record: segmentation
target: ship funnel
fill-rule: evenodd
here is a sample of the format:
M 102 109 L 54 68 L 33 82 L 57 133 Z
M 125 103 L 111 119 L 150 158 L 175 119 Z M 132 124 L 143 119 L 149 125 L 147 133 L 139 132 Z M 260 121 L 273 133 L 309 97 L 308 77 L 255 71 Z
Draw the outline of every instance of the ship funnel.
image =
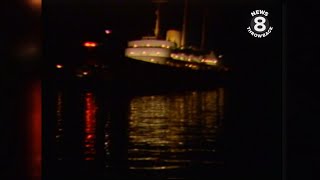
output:
M 175 43 L 176 47 L 180 47 L 181 45 L 181 32 L 176 30 L 168 30 L 166 36 L 166 40 L 171 42 Z

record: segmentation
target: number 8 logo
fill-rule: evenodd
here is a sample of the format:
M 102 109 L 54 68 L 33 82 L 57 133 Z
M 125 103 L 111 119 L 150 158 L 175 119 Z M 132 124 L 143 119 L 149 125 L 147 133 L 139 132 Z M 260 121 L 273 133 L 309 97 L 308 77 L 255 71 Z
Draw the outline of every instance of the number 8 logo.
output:
M 258 32 L 262 32 L 266 30 L 266 24 L 265 26 L 266 19 L 264 17 L 260 16 L 256 17 L 254 20 L 255 24 L 254 26 L 254 30 Z

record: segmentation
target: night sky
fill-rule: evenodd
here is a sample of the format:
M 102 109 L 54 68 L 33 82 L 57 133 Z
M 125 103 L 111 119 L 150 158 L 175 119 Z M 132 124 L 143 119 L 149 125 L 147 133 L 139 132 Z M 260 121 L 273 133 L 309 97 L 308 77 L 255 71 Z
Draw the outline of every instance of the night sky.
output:
M 71 1 L 46 1 L 44 5 L 45 39 L 46 47 L 56 55 L 70 53 L 77 49 L 82 42 L 88 40 L 104 41 L 114 48 L 121 49 L 125 47 L 128 40 L 139 39 L 145 35 L 152 35 L 154 26 L 155 18 L 154 12 L 155 8 L 151 0 L 93 0 L 87 1 L 83 0 L 79 1 L 69 0 Z M 205 6 L 209 10 L 206 45 L 207 49 L 213 49 L 223 54 L 230 59 L 228 63 L 238 65 L 235 58 L 252 56 L 253 59 L 260 54 L 269 55 L 271 59 L 276 56 L 281 58 L 282 17 L 281 13 L 282 7 L 281 1 L 270 1 L 267 3 L 248 0 L 239 2 L 229 1 L 190 0 L 189 11 L 189 19 L 187 33 L 187 42 L 191 45 L 200 46 L 202 15 L 201 11 Z M 164 38 L 166 30 L 171 28 L 178 29 L 181 27 L 183 11 L 182 0 L 171 0 L 162 5 L 161 14 L 161 34 Z M 257 9 L 264 9 L 270 12 L 269 18 L 270 22 L 274 29 L 270 35 L 265 38 L 258 39 L 251 36 L 246 29 L 250 23 L 251 17 L 250 12 Z M 105 38 L 104 29 L 113 29 L 112 37 Z

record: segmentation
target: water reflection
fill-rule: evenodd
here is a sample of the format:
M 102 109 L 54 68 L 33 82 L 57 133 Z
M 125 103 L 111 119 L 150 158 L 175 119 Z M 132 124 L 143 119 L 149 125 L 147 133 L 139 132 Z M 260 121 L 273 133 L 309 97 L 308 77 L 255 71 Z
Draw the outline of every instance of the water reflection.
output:
M 27 169 L 30 170 L 29 175 L 33 179 L 41 179 L 42 172 L 41 172 L 42 150 L 42 136 L 41 138 L 42 131 L 41 127 L 42 125 L 41 118 L 42 114 L 41 107 L 41 81 L 37 81 L 32 84 L 31 88 L 26 92 L 31 95 L 30 102 L 30 111 L 28 115 L 28 119 L 30 123 L 29 127 L 27 132 L 30 133 L 28 138 L 29 152 L 28 157 L 30 155 Z
M 84 173 L 90 176 L 103 176 L 107 178 L 130 177 L 145 177 L 146 173 L 151 172 L 150 179 L 183 178 L 188 174 L 184 172 L 182 177 L 175 172 L 184 169 L 199 173 L 203 169 L 221 166 L 221 150 L 217 143 L 217 139 L 224 114 L 224 88 L 207 91 L 189 91 L 170 94 L 130 97 L 129 99 L 116 97 L 93 91 L 77 92 L 67 92 L 63 91 L 57 92 L 55 102 L 55 145 L 56 149 L 55 156 L 57 173 L 63 177 L 65 173 Z M 162 174 L 166 171 L 170 171 L 171 175 Z M 155 172 L 159 174 L 151 174 Z
M 57 122 L 56 127 L 56 140 L 57 148 L 59 148 L 59 150 L 57 152 L 57 158 L 58 160 L 62 160 L 63 158 L 62 150 L 63 144 L 63 135 L 64 137 L 63 130 L 63 98 L 63 94 L 62 92 L 58 92 L 57 96 L 56 113 L 56 118 Z
M 85 151 L 84 149 L 85 156 L 85 160 L 94 160 L 95 158 L 96 151 L 95 147 L 96 135 L 96 113 L 97 107 L 94 98 L 93 93 L 92 93 L 89 92 L 85 94 L 85 129 L 84 127 L 85 133 L 85 137 L 84 141 Z
M 132 100 L 130 105 L 129 128 L 129 144 L 128 151 L 129 169 L 135 170 L 139 169 L 148 170 L 159 170 L 168 169 L 187 168 L 192 166 L 221 163 L 214 157 L 217 150 L 215 143 L 218 130 L 221 125 L 221 119 L 223 118 L 224 92 L 222 88 L 215 90 L 202 92 L 196 91 L 170 95 L 161 95 L 137 97 Z
M 105 168 L 109 168 L 110 166 L 110 155 L 111 157 L 110 148 L 110 141 L 111 143 L 110 136 L 110 123 L 108 120 L 105 125 L 104 134 L 105 135 L 104 140 L 104 144 L 105 160 Z

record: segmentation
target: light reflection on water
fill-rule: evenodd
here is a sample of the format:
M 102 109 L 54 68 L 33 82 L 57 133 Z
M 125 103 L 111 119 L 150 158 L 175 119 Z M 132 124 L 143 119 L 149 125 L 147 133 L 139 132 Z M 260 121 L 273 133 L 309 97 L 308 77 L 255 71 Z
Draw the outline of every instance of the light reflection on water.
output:
M 95 159 L 96 149 L 95 145 L 96 137 L 96 115 L 97 107 L 95 102 L 93 93 L 89 92 L 85 94 L 85 136 L 84 141 L 85 151 L 84 149 L 85 156 L 85 160 L 93 160 Z
M 64 137 L 63 130 L 64 132 L 63 125 L 63 94 L 62 92 L 58 92 L 57 96 L 56 109 L 56 118 L 57 122 L 56 127 L 56 143 L 58 148 L 60 148 L 57 153 L 57 158 L 58 160 L 62 160 L 63 158 L 62 150 L 63 142 L 63 135 Z
M 104 144 L 105 160 L 105 168 L 109 168 L 110 166 L 110 155 L 111 157 L 110 148 L 111 141 L 110 136 L 110 123 L 108 120 L 105 125 L 104 133 L 105 137 L 104 138 Z
M 55 146 L 57 147 L 56 160 L 62 161 L 61 168 L 64 162 L 74 164 L 76 168 L 82 169 L 83 164 L 77 162 L 88 162 L 94 171 L 101 171 L 107 178 L 110 171 L 117 171 L 119 167 L 123 173 L 138 174 L 142 171 L 155 171 L 200 168 L 208 166 L 221 166 L 220 150 L 216 143 L 221 128 L 224 115 L 224 88 L 219 88 L 214 90 L 202 91 L 190 91 L 158 95 L 138 96 L 124 100 L 116 98 L 111 101 L 93 91 L 81 92 L 77 95 L 58 92 L 56 97 Z M 126 102 L 120 104 L 117 100 Z M 169 176 L 173 178 L 179 176 Z
M 201 92 L 194 91 L 165 96 L 161 95 L 137 97 L 132 100 L 130 104 L 129 129 L 129 144 L 128 151 L 129 169 L 148 169 L 152 170 L 171 169 L 184 168 L 192 166 L 195 164 L 210 164 L 219 163 L 216 159 L 210 158 L 216 151 L 215 141 L 223 116 L 224 96 L 222 88 L 216 90 Z
M 82 156 L 84 160 L 94 160 L 96 153 L 96 115 L 98 107 L 95 101 L 95 95 L 91 92 L 87 92 L 81 95 L 82 99 L 79 101 L 83 102 L 82 107 L 82 113 L 81 117 L 83 117 L 79 122 L 84 124 L 79 126 L 84 127 L 81 134 L 77 135 L 80 137 L 83 137 L 81 148 L 77 148 L 82 152 L 83 156 Z M 66 149 L 70 147 L 68 140 L 70 141 L 70 133 L 75 134 L 70 128 L 66 128 L 66 124 L 69 124 L 71 119 L 66 114 L 71 113 L 66 111 L 67 107 L 66 98 L 67 95 L 63 92 L 59 90 L 56 97 L 56 116 L 55 137 L 55 141 L 57 149 L 56 154 L 56 160 L 64 160 L 66 157 L 68 160 L 67 154 L 68 150 Z M 78 125 L 73 125 L 76 127 Z M 67 136 L 69 132 L 69 137 Z

